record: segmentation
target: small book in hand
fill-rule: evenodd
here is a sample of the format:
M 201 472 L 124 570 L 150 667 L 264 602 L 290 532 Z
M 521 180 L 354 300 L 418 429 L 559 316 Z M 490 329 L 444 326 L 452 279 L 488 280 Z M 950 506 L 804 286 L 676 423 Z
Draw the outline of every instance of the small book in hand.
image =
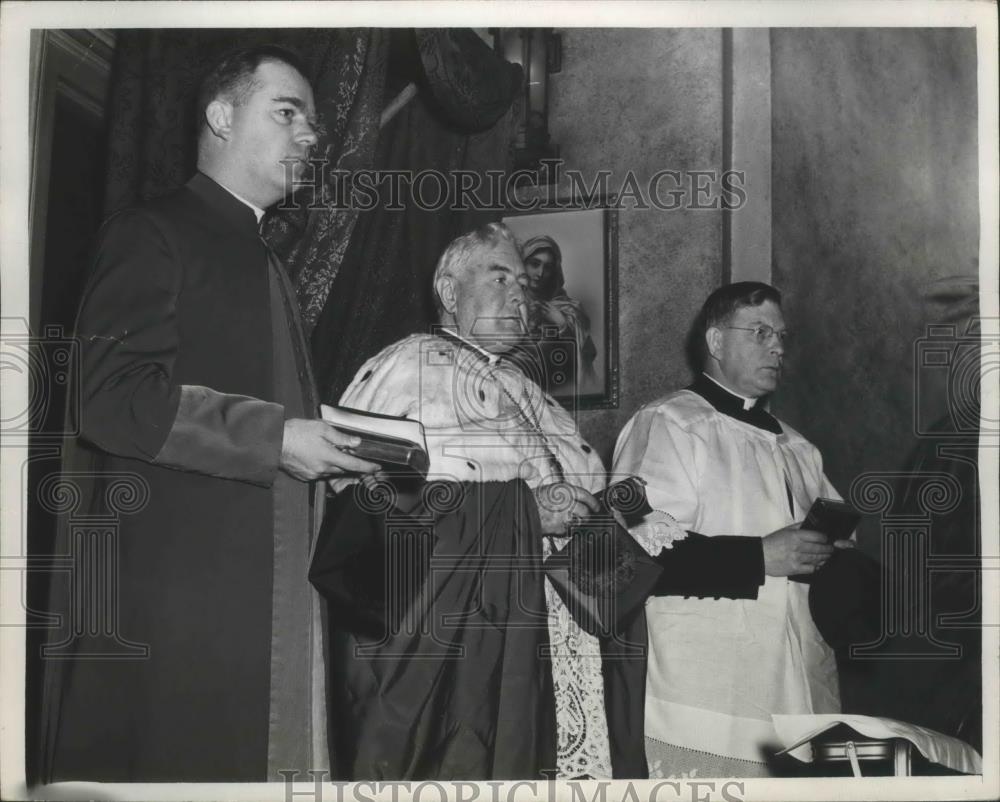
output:
M 849 504 L 838 500 L 820 497 L 815 499 L 801 528 L 817 531 L 827 536 L 829 542 L 849 538 L 857 526 L 861 518 L 861 514 Z
M 424 430 L 421 422 L 411 419 L 377 414 L 346 408 L 321 405 L 322 419 L 332 424 L 341 432 L 361 438 L 361 443 L 355 447 L 344 449 L 347 453 L 379 464 L 390 474 L 398 472 L 410 476 L 414 475 L 425 479 L 429 469 L 429 461 Z
M 800 528 L 819 532 L 825 535 L 830 545 L 838 540 L 850 538 L 861 518 L 861 513 L 847 503 L 834 499 L 818 497 L 814 501 Z M 790 580 L 806 584 L 812 584 L 814 574 L 789 575 Z M 824 566 L 819 571 L 826 570 Z

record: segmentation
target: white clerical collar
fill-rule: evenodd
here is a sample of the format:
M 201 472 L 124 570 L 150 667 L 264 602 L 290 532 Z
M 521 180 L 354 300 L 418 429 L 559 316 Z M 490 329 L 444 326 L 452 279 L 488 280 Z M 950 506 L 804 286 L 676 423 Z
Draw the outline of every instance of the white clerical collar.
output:
M 753 409 L 756 405 L 759 399 L 755 398 L 749 398 L 737 393 L 708 374 L 703 372 L 704 376 L 731 395 L 741 400 L 743 404 L 743 409 L 748 410 Z
M 258 225 L 265 214 L 265 211 L 244 198 L 234 191 L 217 181 L 217 183 L 234 197 L 252 210 L 255 215 Z
M 445 330 L 447 334 L 459 340 L 470 348 L 478 352 L 488 360 L 490 367 L 494 367 L 501 359 L 501 355 L 490 352 L 473 342 L 461 336 L 456 329 L 450 327 Z

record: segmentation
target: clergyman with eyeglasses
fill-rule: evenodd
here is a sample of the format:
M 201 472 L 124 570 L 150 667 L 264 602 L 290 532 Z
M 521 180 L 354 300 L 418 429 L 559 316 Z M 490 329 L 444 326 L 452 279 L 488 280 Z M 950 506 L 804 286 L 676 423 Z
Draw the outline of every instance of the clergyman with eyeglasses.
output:
M 643 477 L 652 507 L 671 513 L 683 529 L 711 536 L 737 535 L 762 537 L 761 583 L 755 598 L 709 598 L 653 597 L 648 604 L 649 649 L 645 722 L 646 750 L 652 776 L 768 776 L 763 746 L 776 741 L 770 714 L 835 713 L 841 711 L 835 658 L 810 616 L 807 585 L 787 577 L 813 573 L 834 552 L 822 534 L 798 528 L 816 497 L 840 497 L 824 474 L 820 452 L 801 435 L 766 411 L 766 400 L 780 384 L 789 338 L 777 289 L 759 282 L 740 282 L 721 287 L 708 297 L 695 324 L 703 371 L 692 385 L 643 406 L 619 433 L 612 472 Z M 838 541 L 835 546 L 850 547 L 850 541 Z

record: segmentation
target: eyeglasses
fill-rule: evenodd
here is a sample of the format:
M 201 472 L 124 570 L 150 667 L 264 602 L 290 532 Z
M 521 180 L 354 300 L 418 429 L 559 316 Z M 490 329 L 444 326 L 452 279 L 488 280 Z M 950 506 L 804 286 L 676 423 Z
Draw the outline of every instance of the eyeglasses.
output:
M 772 336 L 776 337 L 783 346 L 787 346 L 792 338 L 792 333 L 789 329 L 777 330 L 768 325 L 763 324 L 752 327 L 745 327 L 727 326 L 724 328 L 731 329 L 742 330 L 752 332 L 756 343 L 760 345 L 771 342 Z

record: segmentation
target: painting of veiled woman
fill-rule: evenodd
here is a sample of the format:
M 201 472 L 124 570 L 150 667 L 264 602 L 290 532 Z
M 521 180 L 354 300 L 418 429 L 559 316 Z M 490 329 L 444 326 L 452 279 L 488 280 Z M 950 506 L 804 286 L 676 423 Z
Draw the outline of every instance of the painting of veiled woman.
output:
M 557 242 L 546 234 L 529 239 L 521 245 L 528 281 L 526 292 L 528 307 L 529 335 L 538 348 L 545 369 L 544 374 L 549 392 L 555 394 L 570 393 L 585 394 L 599 388 L 594 366 L 597 351 L 590 333 L 590 318 L 582 303 L 567 294 L 562 264 L 562 252 Z M 559 355 L 564 354 L 564 344 L 573 343 L 574 352 L 569 360 L 560 359 Z
M 617 212 L 611 197 L 583 207 L 565 203 L 513 212 L 502 221 L 513 231 L 520 245 L 526 276 L 524 282 L 527 330 L 524 345 L 518 351 L 522 367 L 556 399 L 569 409 L 616 409 L 618 402 L 617 342 Z

